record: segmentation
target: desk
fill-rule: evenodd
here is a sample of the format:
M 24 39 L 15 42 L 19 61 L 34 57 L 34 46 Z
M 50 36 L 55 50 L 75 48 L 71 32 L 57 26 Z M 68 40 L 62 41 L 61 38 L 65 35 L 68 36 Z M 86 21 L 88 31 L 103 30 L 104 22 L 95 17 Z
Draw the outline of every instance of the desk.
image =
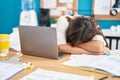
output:
M 112 40 L 116 40 L 116 47 L 115 45 L 116 48 L 114 49 L 118 49 L 119 44 L 118 46 L 120 38 L 120 32 L 113 32 L 109 30 L 111 29 L 104 29 L 102 30 L 104 35 L 106 39 L 109 39 L 109 46 L 111 50 L 112 48 Z
M 66 56 L 58 60 L 45 58 L 31 56 L 25 55 L 24 55 L 21 57 L 21 61 L 26 62 L 32 62 L 32 64 L 36 67 L 28 69 L 27 69 L 21 72 L 15 76 L 10 79 L 11 80 L 18 80 L 31 72 L 38 68 L 44 69 L 57 71 L 62 72 L 71 73 L 81 75 L 86 75 L 87 76 L 92 75 L 96 78 L 94 79 L 97 80 L 102 77 L 109 75 L 107 74 L 99 73 L 91 71 L 82 70 L 79 68 L 75 68 L 62 65 L 61 63 L 67 60 L 68 60 L 68 59 L 70 55 L 66 55 Z M 120 80 L 120 79 L 116 78 L 112 79 L 114 78 L 110 79 L 105 79 L 108 80 Z M 13 55 L 15 54 L 15 52 L 11 52 L 8 54 Z

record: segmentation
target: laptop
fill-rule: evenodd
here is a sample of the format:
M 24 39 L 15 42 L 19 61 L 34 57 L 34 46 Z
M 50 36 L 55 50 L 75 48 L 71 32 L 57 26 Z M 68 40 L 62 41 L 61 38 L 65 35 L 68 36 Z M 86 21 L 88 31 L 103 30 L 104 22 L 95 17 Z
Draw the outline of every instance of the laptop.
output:
M 51 27 L 47 27 L 37 26 L 36 27 L 30 26 L 19 26 L 19 34 L 20 38 L 21 52 L 26 55 L 30 55 L 35 56 L 49 58 L 58 59 L 62 57 L 64 54 L 65 53 L 58 53 L 57 42 L 56 28 Z

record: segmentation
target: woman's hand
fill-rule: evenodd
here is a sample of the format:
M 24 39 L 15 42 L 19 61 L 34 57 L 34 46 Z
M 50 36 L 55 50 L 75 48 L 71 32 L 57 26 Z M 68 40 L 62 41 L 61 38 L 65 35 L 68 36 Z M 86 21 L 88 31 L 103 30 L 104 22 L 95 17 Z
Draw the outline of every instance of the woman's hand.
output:
M 105 47 L 103 53 L 106 54 L 110 52 L 110 49 L 107 47 Z

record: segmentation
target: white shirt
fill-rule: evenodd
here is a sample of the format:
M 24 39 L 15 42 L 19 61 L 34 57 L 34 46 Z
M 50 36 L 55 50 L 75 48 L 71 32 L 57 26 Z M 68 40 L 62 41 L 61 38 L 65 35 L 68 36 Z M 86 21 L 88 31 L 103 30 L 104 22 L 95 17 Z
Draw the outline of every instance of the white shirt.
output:
M 73 18 L 73 16 L 65 15 L 65 16 L 61 16 L 57 21 L 57 43 L 58 45 L 65 44 L 67 43 L 66 38 L 66 33 L 69 23 L 67 20 L 66 16 L 70 17 L 71 18 Z M 103 42 L 104 45 L 106 45 L 106 41 L 105 43 L 104 39 L 102 35 L 96 35 L 91 39 L 94 40 L 98 40 L 102 42 Z

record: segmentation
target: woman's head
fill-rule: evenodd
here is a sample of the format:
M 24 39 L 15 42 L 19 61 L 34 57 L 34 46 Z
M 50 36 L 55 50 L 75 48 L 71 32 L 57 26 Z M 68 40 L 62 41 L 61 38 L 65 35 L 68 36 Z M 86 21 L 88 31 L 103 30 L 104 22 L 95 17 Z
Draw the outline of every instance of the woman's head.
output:
M 78 43 L 81 43 L 89 41 L 97 34 L 101 34 L 100 33 L 96 24 L 95 20 L 93 18 L 89 17 L 90 18 L 80 17 L 76 17 L 76 18 L 70 21 L 69 27 L 67 31 L 67 41 L 71 43 L 73 47 L 74 46 Z

